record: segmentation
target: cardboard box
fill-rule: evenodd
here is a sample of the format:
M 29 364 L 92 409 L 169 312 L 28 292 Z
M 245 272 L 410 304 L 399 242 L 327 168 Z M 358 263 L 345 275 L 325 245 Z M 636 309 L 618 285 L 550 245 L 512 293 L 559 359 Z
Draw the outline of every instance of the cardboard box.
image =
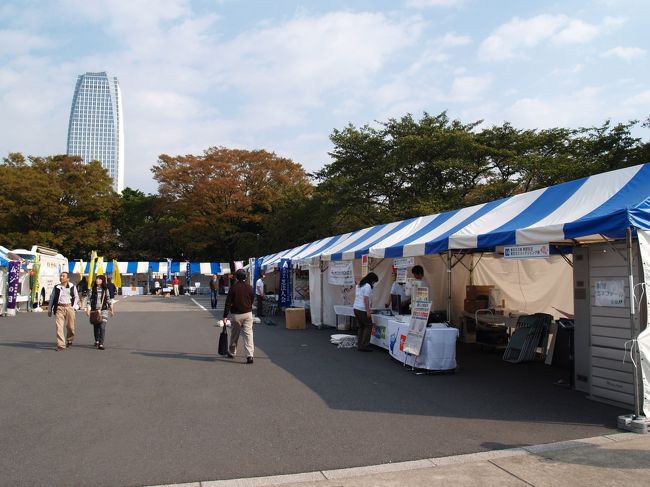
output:
M 475 313 L 479 309 L 484 309 L 488 308 L 488 299 L 464 299 L 464 311 L 471 313 Z
M 305 308 L 287 308 L 285 311 L 285 321 L 287 329 L 306 329 L 306 321 Z
M 471 300 L 480 299 L 487 299 L 489 295 L 490 289 L 494 288 L 494 285 L 467 285 L 466 288 L 466 298 Z

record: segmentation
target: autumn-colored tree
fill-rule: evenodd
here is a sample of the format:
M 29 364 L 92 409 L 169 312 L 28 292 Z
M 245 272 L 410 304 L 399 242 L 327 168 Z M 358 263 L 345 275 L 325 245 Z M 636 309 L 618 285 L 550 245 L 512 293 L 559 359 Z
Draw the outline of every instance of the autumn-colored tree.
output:
M 0 187 L 0 226 L 3 230 L 0 239 L 0 243 L 8 248 L 27 247 L 37 244 L 55 248 L 67 256 L 86 256 L 94 248 L 106 254 L 116 245 L 110 221 L 118 201 L 117 196 L 112 189 L 112 182 L 105 169 L 96 161 L 84 165 L 79 157 L 63 155 L 26 158 L 18 153 L 11 153 L 0 165 L 0 179 L 3 183 Z
M 174 242 L 178 258 L 235 260 L 266 253 L 262 232 L 262 222 L 278 205 L 297 194 L 308 194 L 312 189 L 304 169 L 299 164 L 264 150 L 252 151 L 214 147 L 205 151 L 203 155 L 171 156 L 163 154 L 152 170 L 154 177 L 158 182 L 160 196 L 165 202 L 169 217 L 178 219 L 178 225 L 170 230 L 169 238 Z

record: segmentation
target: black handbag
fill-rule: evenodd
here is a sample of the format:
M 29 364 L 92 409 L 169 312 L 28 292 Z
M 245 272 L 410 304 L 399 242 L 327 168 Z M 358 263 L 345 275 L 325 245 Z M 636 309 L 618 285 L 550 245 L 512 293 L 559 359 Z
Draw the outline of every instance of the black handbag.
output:
M 228 351 L 228 334 L 226 324 L 224 323 L 222 331 L 219 337 L 218 350 L 218 354 L 223 356 L 227 355 Z
M 95 325 L 101 325 L 103 320 L 101 313 L 102 312 L 98 310 L 94 310 L 90 312 L 90 316 L 89 318 L 90 324 Z

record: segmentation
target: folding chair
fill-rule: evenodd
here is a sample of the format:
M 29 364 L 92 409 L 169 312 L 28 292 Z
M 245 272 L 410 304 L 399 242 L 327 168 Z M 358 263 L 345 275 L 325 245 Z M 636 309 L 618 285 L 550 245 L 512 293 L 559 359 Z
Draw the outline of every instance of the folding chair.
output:
M 513 363 L 518 363 L 526 361 L 532 361 L 535 357 L 536 351 L 540 345 L 544 351 L 545 347 L 544 342 L 547 335 L 548 328 L 553 318 L 552 316 L 544 313 L 538 313 L 531 315 L 521 316 L 518 321 L 517 326 L 508 344 L 503 356 L 503 360 Z

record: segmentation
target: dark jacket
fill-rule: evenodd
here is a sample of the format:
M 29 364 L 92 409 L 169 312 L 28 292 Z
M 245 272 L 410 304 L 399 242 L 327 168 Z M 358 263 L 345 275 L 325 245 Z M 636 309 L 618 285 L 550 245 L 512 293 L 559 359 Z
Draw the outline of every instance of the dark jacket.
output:
M 48 312 L 55 313 L 57 310 L 60 293 L 62 287 L 61 283 L 54 286 L 52 293 L 50 297 L 49 306 Z M 74 284 L 68 283 L 67 287 L 70 289 L 71 299 L 71 304 L 74 308 L 75 301 L 78 296 L 78 292 Z
M 90 292 L 90 297 L 87 305 L 92 311 L 101 310 L 106 310 L 111 307 L 110 294 L 108 288 L 104 289 L 102 294 L 101 303 L 97 303 L 98 299 L 97 290 L 96 286 L 93 286 Z
M 251 312 L 254 299 L 254 294 L 252 286 L 243 281 L 239 281 L 230 287 L 226 300 L 224 311 L 224 318 L 226 318 L 231 311 L 234 314 L 241 314 Z

